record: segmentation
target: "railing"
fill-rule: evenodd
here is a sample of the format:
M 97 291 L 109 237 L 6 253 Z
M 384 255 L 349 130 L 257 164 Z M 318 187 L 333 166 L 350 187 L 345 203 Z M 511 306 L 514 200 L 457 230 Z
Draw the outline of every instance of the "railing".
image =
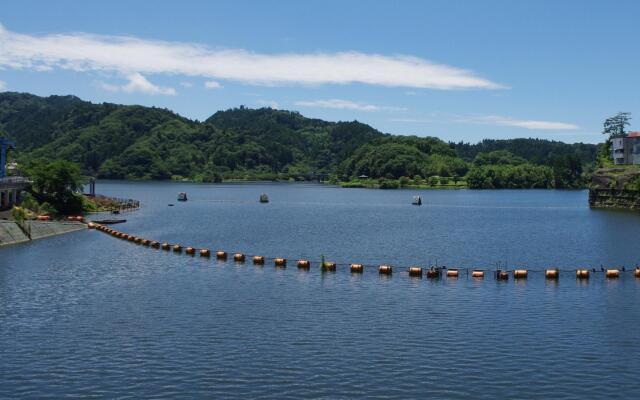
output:
M 0 185 L 13 185 L 28 184 L 32 182 L 27 178 L 20 176 L 11 176 L 7 177 L 4 177 L 0 178 Z

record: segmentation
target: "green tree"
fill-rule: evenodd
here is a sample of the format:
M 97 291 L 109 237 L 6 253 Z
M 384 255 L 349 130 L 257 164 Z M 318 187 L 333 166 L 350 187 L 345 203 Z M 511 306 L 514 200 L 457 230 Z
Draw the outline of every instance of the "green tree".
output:
M 608 135 L 609 140 L 615 137 L 623 137 L 627 136 L 626 127 L 630 124 L 631 114 L 628 112 L 620 112 L 615 115 L 606 119 L 603 125 L 603 134 Z
M 57 211 L 64 214 L 75 213 L 80 213 L 82 210 L 82 201 L 80 197 L 76 192 L 82 188 L 83 184 L 79 166 L 76 164 L 61 160 L 50 162 L 38 162 L 28 168 L 27 172 L 29 177 L 33 181 L 32 188 L 33 194 L 41 203 L 46 202 L 50 203 Z

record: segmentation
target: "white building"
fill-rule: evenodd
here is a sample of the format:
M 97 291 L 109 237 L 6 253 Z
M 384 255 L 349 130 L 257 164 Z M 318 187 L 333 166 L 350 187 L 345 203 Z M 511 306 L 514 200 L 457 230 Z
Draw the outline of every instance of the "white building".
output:
M 631 132 L 625 137 L 616 137 L 612 139 L 612 158 L 615 165 L 634 164 L 640 164 L 640 132 Z

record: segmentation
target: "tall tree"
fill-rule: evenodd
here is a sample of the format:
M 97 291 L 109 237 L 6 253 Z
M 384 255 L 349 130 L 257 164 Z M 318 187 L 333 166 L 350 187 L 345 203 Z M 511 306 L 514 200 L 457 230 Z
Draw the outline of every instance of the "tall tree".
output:
M 628 112 L 620 112 L 615 115 L 606 119 L 604 123 L 603 134 L 608 135 L 609 139 L 616 137 L 623 137 L 627 136 L 625 128 L 630 124 L 631 114 Z

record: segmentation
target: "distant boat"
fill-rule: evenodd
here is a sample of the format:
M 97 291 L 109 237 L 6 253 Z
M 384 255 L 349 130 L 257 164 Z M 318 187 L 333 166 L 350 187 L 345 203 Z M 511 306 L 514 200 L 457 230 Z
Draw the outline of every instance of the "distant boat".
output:
M 264 194 L 261 194 L 259 199 L 260 203 L 268 203 L 269 201 L 267 194 L 263 193 Z
M 422 204 L 421 197 L 419 196 L 413 196 L 412 203 L 412 205 L 416 205 L 421 206 Z
M 180 192 L 178 195 L 177 200 L 180 201 L 187 201 L 187 194 L 184 192 Z

